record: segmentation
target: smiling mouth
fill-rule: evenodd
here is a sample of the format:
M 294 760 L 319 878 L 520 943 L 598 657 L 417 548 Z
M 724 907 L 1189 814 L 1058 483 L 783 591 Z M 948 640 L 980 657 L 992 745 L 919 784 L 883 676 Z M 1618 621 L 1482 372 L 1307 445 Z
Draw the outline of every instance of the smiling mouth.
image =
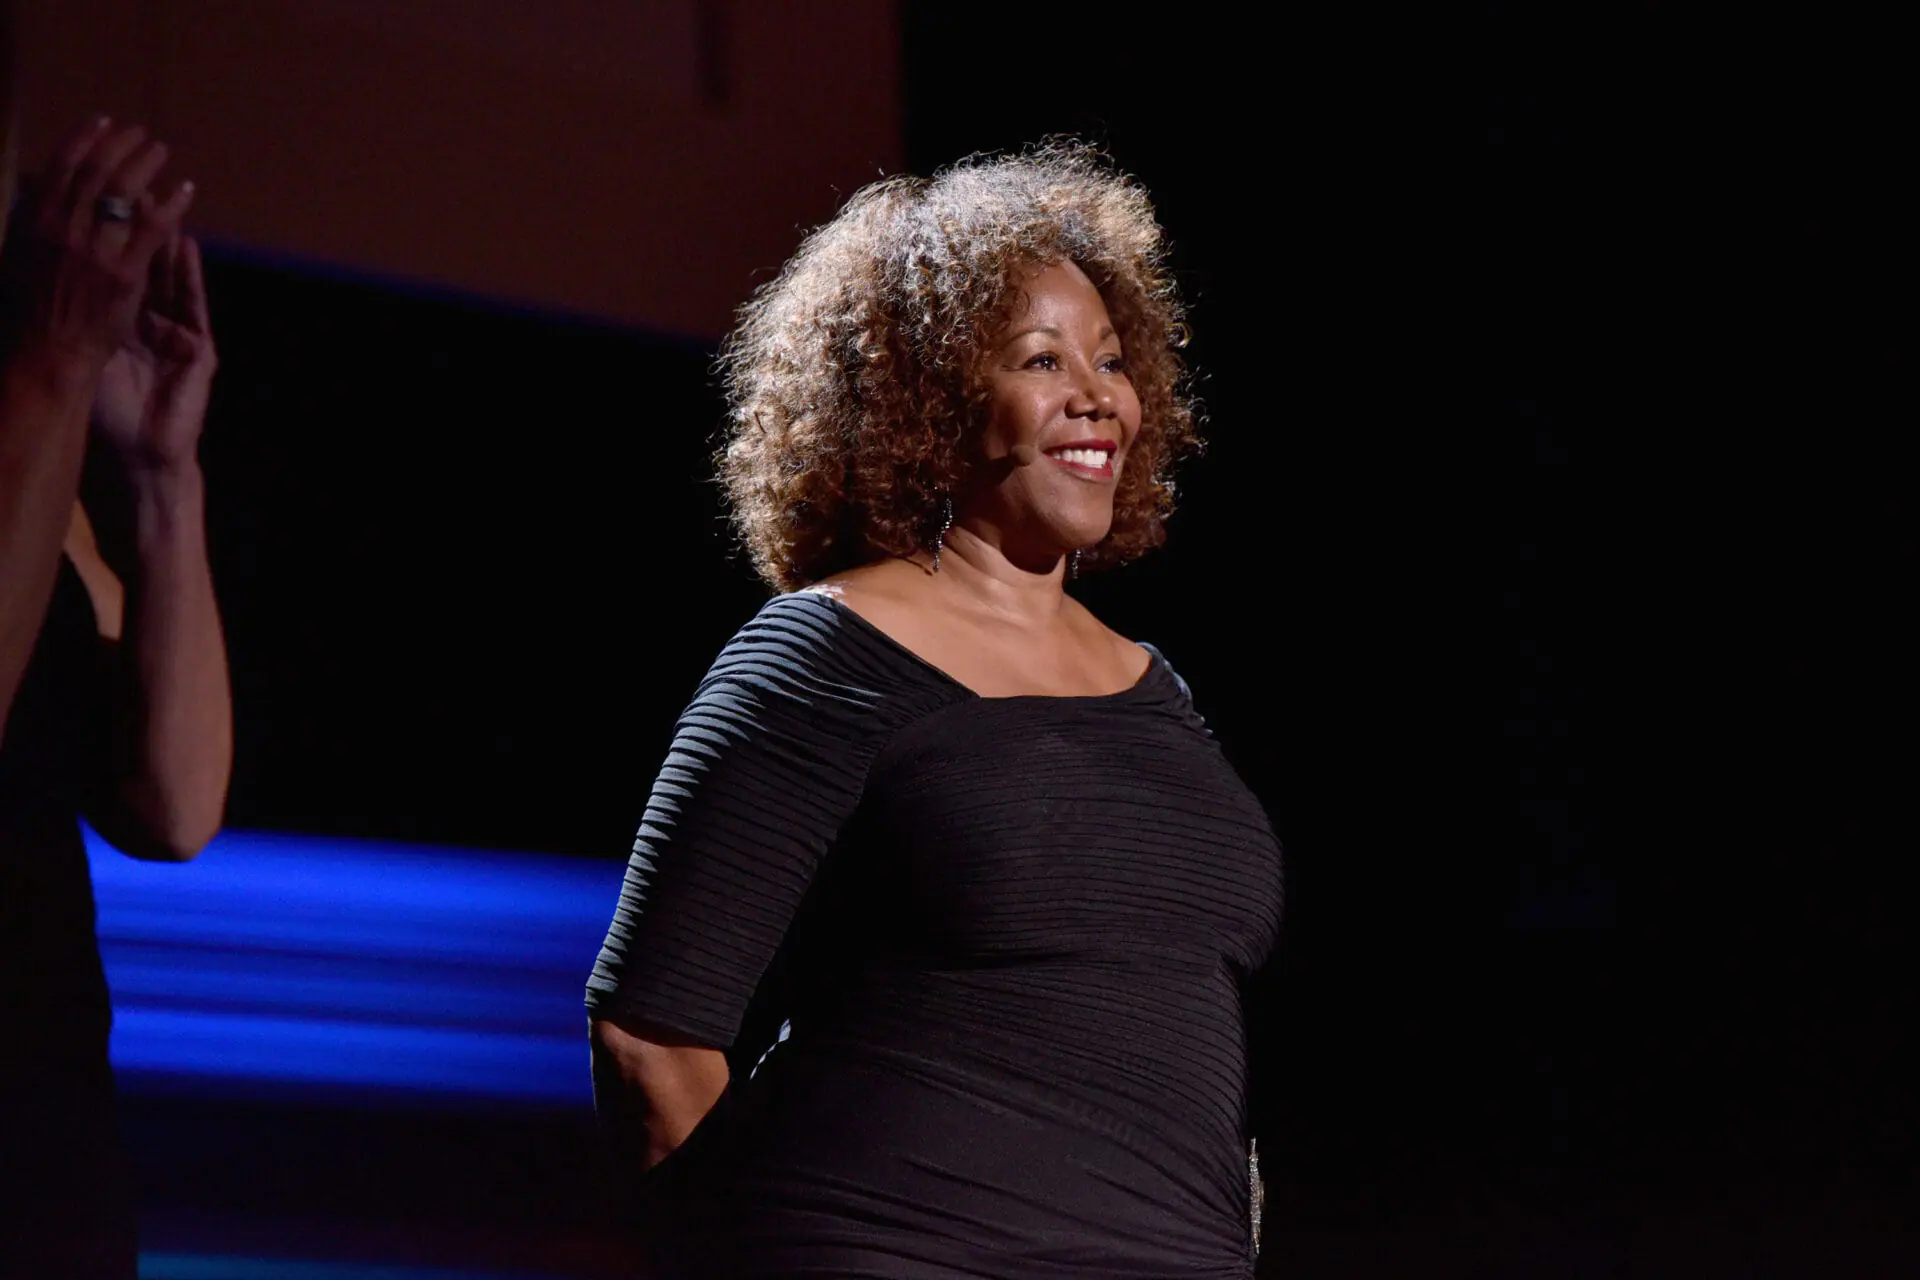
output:
M 1112 463 L 1118 447 L 1110 442 L 1099 441 L 1081 443 L 1047 450 L 1045 456 L 1070 472 L 1087 479 L 1112 479 L 1115 473 Z

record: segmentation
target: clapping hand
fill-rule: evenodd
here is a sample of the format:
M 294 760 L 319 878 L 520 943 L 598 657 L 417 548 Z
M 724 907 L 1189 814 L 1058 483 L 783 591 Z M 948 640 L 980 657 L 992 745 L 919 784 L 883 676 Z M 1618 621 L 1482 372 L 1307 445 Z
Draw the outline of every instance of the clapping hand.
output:
M 10 221 L 0 273 L 0 323 L 9 353 L 33 357 L 64 378 L 95 379 L 111 357 L 132 339 L 155 259 L 179 237 L 179 225 L 193 196 L 192 184 L 182 184 L 163 200 L 149 190 L 167 160 L 168 150 L 138 126 L 116 130 L 104 119 L 80 131 L 63 146 L 42 172 L 23 184 L 22 198 Z
M 129 469 L 163 470 L 193 462 L 217 361 L 210 325 L 199 249 L 194 239 L 176 234 L 152 256 L 146 289 L 133 324 L 100 375 L 93 413 L 93 431 Z

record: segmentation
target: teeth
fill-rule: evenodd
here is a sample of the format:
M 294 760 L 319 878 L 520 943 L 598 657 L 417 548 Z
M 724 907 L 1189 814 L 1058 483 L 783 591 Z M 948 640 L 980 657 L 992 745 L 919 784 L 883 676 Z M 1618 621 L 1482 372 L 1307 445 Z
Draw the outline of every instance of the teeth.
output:
M 1051 452 L 1052 456 L 1062 461 L 1096 469 L 1104 468 L 1107 464 L 1109 456 L 1105 450 L 1089 449 L 1065 449 Z

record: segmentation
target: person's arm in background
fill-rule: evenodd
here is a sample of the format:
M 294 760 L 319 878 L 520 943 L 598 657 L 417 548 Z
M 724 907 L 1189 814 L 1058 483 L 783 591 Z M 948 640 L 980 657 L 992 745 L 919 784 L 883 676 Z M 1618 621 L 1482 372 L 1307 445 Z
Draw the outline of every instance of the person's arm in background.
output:
M 162 204 L 146 197 L 146 189 L 166 160 L 166 149 L 137 128 L 113 130 L 102 120 L 75 135 L 26 189 L 8 221 L 4 248 L 0 250 L 0 734 L 42 626 L 72 517 L 87 441 L 87 421 L 100 373 L 132 328 L 152 258 L 174 234 L 192 194 L 186 187 Z M 98 205 L 104 194 L 124 198 L 134 205 L 131 220 L 101 220 Z
M 87 414 L 93 382 L 84 362 L 15 346 L 0 358 L 0 735 L 39 635 L 59 568 L 62 545 L 68 530 L 85 451 Z
M 4 233 L 12 203 L 15 123 L 14 4 L 0 0 L 0 111 L 3 115 L 0 162 L 0 322 L 0 458 L 0 735 L 40 630 L 55 578 L 84 454 L 85 424 L 97 368 L 48 334 L 28 299 L 47 285 L 19 276 L 34 264 L 20 253 L 7 253 Z
M 87 816 L 110 843 L 136 857 L 182 862 L 195 856 L 216 833 L 222 821 L 232 762 L 231 705 L 225 646 L 206 552 L 204 484 L 197 449 L 217 363 L 198 248 L 192 239 L 176 235 L 153 257 L 149 285 L 132 333 L 103 369 L 92 416 L 93 436 L 122 507 L 113 523 L 123 532 L 124 603 L 116 627 L 112 609 L 100 613 L 102 636 L 109 642 L 113 721 L 99 776 L 90 789 Z M 102 562 L 92 571 L 112 581 Z

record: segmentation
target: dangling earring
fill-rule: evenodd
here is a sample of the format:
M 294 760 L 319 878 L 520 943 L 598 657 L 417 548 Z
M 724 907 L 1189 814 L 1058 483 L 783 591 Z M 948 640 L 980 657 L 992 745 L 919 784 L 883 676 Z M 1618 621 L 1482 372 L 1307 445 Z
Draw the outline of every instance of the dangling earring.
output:
M 1081 552 L 1078 548 L 1070 553 L 1067 575 L 1069 579 L 1078 579 L 1080 566 Z
M 943 498 L 941 523 L 933 538 L 932 547 L 932 571 L 938 573 L 940 566 L 940 559 L 945 537 L 951 527 L 953 518 L 951 498 Z

